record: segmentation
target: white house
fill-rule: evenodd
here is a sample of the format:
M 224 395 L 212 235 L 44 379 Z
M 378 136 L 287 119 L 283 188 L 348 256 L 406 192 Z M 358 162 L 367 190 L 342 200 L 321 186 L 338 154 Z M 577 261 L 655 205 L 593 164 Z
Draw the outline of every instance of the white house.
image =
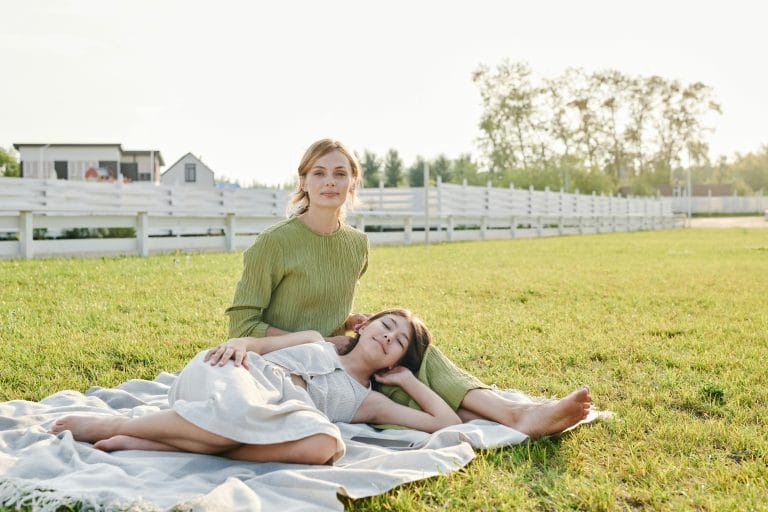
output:
M 42 179 L 97 180 L 114 181 L 118 179 L 124 179 L 128 181 L 143 181 L 160 182 L 160 167 L 165 165 L 159 150 L 124 150 L 121 145 L 116 143 L 98 144 L 14 143 L 13 145 L 20 155 L 21 177 L 26 178 Z
M 215 186 L 214 176 L 214 172 L 197 157 L 188 152 L 161 174 L 161 184 L 171 186 L 193 186 L 211 188 Z

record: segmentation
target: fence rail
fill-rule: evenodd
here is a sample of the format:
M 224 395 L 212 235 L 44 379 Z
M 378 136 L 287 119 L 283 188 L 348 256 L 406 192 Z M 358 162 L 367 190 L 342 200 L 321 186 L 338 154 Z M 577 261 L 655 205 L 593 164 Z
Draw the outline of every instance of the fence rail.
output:
M 291 192 L 279 189 L 194 189 L 141 183 L 115 184 L 9 178 L 0 178 L 0 236 L 0 257 L 23 257 L 95 254 L 140 254 L 184 250 L 234 251 L 248 247 L 263 229 L 283 218 Z M 360 203 L 348 212 L 348 222 L 367 231 L 372 243 L 404 243 L 545 236 L 680 227 L 684 220 L 673 213 L 671 200 L 655 198 L 629 198 L 510 188 L 506 189 L 448 184 L 438 181 L 438 186 L 427 188 L 384 188 L 364 189 L 359 192 Z M 132 228 L 136 236 L 121 238 L 65 239 L 58 237 L 63 231 L 83 228 Z M 36 230 L 45 230 L 46 238 L 35 237 Z
M 752 196 L 739 196 L 735 195 L 729 196 L 695 196 L 691 197 L 683 196 L 685 195 L 672 197 L 672 206 L 674 210 L 678 212 L 689 212 L 693 214 L 729 214 L 758 213 L 768 211 L 768 197 L 759 193 Z

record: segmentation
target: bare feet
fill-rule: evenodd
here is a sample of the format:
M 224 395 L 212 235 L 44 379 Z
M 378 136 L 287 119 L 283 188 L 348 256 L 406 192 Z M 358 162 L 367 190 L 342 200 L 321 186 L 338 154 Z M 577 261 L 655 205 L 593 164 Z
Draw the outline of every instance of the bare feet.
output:
M 118 433 L 119 428 L 128 418 L 120 416 L 100 415 L 94 415 L 92 416 L 66 416 L 56 421 L 51 428 L 51 432 L 55 434 L 68 430 L 72 432 L 73 437 L 77 440 L 91 443 L 112 437 Z
M 109 452 L 123 450 L 136 450 L 159 451 L 179 451 L 177 448 L 163 443 L 126 435 L 118 435 L 99 441 L 94 444 L 94 448 Z
M 513 427 L 532 438 L 536 438 L 561 432 L 575 425 L 588 416 L 592 401 L 587 386 L 573 392 L 559 401 L 531 406 L 520 415 L 519 422 Z

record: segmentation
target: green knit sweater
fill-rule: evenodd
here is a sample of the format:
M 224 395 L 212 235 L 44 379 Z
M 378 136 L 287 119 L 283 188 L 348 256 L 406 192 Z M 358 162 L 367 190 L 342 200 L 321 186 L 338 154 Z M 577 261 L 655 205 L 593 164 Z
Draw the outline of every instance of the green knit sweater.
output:
M 236 289 L 233 305 L 226 310 L 229 320 L 229 337 L 255 336 L 263 338 L 269 325 L 290 332 L 313 329 L 327 336 L 339 331 L 351 311 L 357 282 L 367 268 L 368 256 L 368 240 L 365 234 L 344 224 L 334 234 L 324 235 L 314 232 L 296 216 L 276 224 L 263 231 L 252 246 L 244 253 L 244 270 Z

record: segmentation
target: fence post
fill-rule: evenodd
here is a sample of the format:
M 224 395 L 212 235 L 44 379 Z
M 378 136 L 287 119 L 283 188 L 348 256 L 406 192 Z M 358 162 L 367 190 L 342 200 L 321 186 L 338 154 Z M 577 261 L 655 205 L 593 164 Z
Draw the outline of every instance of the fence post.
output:
M 412 244 L 412 239 L 413 219 L 410 215 L 405 218 L 404 233 L 404 240 L 406 244 Z
M 484 213 L 481 218 L 480 232 L 481 240 L 485 240 L 487 235 L 488 221 L 488 215 Z
M 33 213 L 30 211 L 21 211 L 19 215 L 19 244 L 20 256 L 26 259 L 32 259 L 34 254 L 33 249 Z
M 235 213 L 227 213 L 226 216 L 225 239 L 226 243 L 226 250 L 230 252 L 235 251 L 236 247 L 235 238 Z
M 511 218 L 510 225 L 510 237 L 515 240 L 517 233 L 516 234 L 517 229 L 517 220 L 514 214 Z
M 534 193 L 533 185 L 529 185 L 527 201 L 527 212 L 529 216 L 533 216 L 533 191 Z
M 438 215 L 436 228 L 438 239 L 443 225 L 443 221 L 442 192 L 442 178 L 439 174 L 436 177 L 437 205 Z
M 137 251 L 140 256 L 148 256 L 149 252 L 148 241 L 148 212 L 138 212 L 136 222 L 136 229 Z
M 543 220 L 541 215 L 537 216 L 537 236 L 539 237 L 543 236 Z
M 356 226 L 359 231 L 364 232 L 365 232 L 365 218 L 363 214 L 358 214 L 357 217 L 357 223 L 356 221 L 357 226 Z
M 424 200 L 425 202 L 424 207 L 425 223 L 424 221 L 425 239 L 425 244 L 429 244 L 430 228 L 430 219 L 429 196 L 429 164 L 425 160 L 424 165 L 423 173 L 424 189 Z
M 597 198 L 596 191 L 593 191 L 592 194 L 592 206 L 591 204 L 592 210 L 593 220 L 595 227 L 595 232 L 600 234 L 601 230 L 601 221 L 597 214 Z
M 453 241 L 454 235 L 454 218 L 452 214 L 447 215 L 447 241 Z

